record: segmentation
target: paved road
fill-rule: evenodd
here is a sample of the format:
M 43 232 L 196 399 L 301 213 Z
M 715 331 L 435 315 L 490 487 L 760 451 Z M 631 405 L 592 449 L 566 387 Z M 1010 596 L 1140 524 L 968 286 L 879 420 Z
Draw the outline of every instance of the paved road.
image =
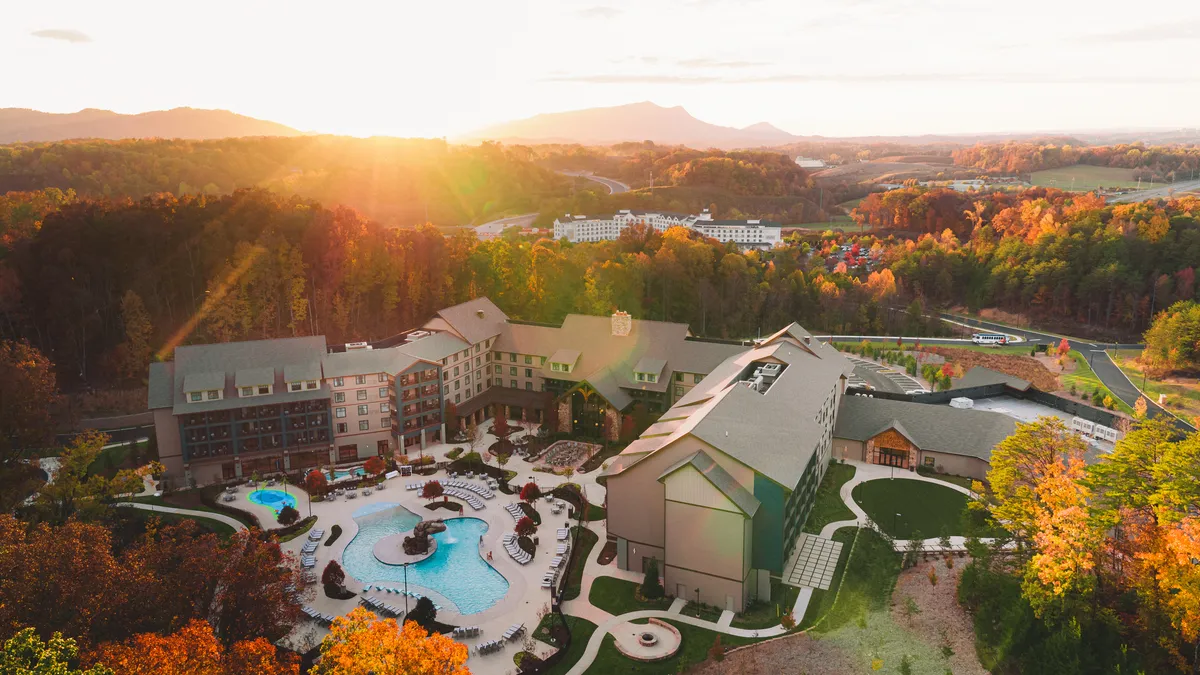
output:
M 215 512 L 191 510 L 137 502 L 118 502 L 116 506 L 133 508 L 148 511 L 182 515 L 203 518 L 217 521 L 230 526 L 236 531 L 246 530 L 246 526 L 239 521 L 229 516 Z
M 1200 180 L 1192 180 L 1190 181 L 1181 181 L 1159 187 L 1133 192 L 1118 196 L 1107 198 L 1107 202 L 1119 203 L 1143 201 L 1149 199 L 1168 198 L 1172 195 L 1195 190 L 1200 190 Z
M 475 227 L 477 237 L 481 239 L 487 239 L 496 237 L 504 230 L 510 227 L 519 226 L 525 226 L 532 223 L 537 217 L 538 213 L 531 213 L 494 220 Z
M 589 172 L 577 171 L 560 171 L 559 173 L 565 175 L 582 177 L 592 181 L 600 183 L 608 187 L 610 194 L 617 194 L 629 191 L 629 186 L 619 181 L 613 179 L 597 176 Z

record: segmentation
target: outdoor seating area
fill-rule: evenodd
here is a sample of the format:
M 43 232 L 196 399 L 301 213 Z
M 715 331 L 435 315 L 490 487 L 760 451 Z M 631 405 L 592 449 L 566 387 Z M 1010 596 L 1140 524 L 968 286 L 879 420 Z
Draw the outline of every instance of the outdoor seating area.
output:
M 481 628 L 477 626 L 469 626 L 465 627 L 455 627 L 451 633 L 452 637 L 459 638 L 464 638 L 475 637 L 481 634 Z
M 319 623 L 327 626 L 333 622 L 335 618 L 334 616 L 323 614 L 306 605 L 302 607 L 302 612 Z
M 368 608 L 392 617 L 399 617 L 404 614 L 404 610 L 387 603 L 383 602 L 372 596 L 362 596 L 360 599 L 361 603 Z
M 515 624 L 509 627 L 502 636 L 502 639 L 507 640 L 514 640 L 524 633 L 525 627 L 523 623 L 521 624 Z
M 461 499 L 469 504 L 476 511 L 484 509 L 486 505 L 476 495 L 461 489 L 450 487 L 443 488 L 443 494 L 449 496 Z
M 556 537 L 558 541 L 564 541 L 568 540 L 569 536 L 569 528 L 560 528 L 556 530 Z
M 601 449 L 599 445 L 580 441 L 560 440 L 548 447 L 542 455 L 540 463 L 551 468 L 577 468 Z
M 493 640 L 479 644 L 475 648 L 475 654 L 480 655 L 484 655 L 493 653 L 502 650 L 506 643 L 501 640 Z
M 518 544 L 516 535 L 512 533 L 507 533 L 502 538 L 502 544 L 511 557 L 522 565 L 526 564 L 532 560 L 532 556 L 521 549 Z
M 406 595 L 414 600 L 418 600 L 424 597 L 423 595 L 414 591 L 407 591 L 400 589 L 375 585 L 374 587 L 377 592 L 395 594 L 403 596 Z M 363 590 L 364 593 L 372 589 L 372 584 L 367 584 Z M 442 607 L 440 604 L 434 603 L 434 608 L 441 611 Z

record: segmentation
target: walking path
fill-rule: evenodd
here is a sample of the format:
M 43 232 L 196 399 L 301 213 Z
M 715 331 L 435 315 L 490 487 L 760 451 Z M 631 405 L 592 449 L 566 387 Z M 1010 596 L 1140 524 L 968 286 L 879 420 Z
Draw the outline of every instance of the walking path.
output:
M 174 514 L 213 520 L 230 526 L 236 531 L 246 530 L 245 525 L 232 517 L 216 512 L 193 510 L 136 502 L 119 502 L 115 506 L 126 507 L 155 512 Z

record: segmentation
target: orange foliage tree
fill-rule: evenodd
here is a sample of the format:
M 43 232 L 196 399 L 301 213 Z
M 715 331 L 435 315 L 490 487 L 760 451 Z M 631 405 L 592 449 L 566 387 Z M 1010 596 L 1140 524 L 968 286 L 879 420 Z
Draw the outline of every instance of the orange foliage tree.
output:
M 373 475 L 377 475 L 383 472 L 386 466 L 382 458 L 376 456 L 372 456 L 365 461 L 363 467 L 366 472 Z
M 216 637 L 208 623 L 200 620 L 192 620 L 177 632 L 164 636 L 153 633 L 142 633 L 124 641 L 101 644 L 86 657 L 88 661 L 109 667 L 120 673 L 136 673 L 140 675 L 296 675 L 299 671 L 297 659 L 291 655 L 280 657 L 272 644 L 263 638 L 237 642 L 227 650 Z
M 465 665 L 468 655 L 467 647 L 439 634 L 430 634 L 413 621 L 407 621 L 401 629 L 394 619 L 379 619 L 363 608 L 357 608 L 347 615 L 337 618 L 320 648 L 322 657 L 320 662 L 312 672 L 316 675 L 362 675 L 387 673 L 391 675 L 471 675 Z

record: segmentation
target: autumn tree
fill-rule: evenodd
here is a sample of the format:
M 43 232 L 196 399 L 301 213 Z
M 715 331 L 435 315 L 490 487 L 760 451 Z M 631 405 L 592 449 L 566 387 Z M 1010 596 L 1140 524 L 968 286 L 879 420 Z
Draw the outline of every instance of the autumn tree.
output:
M 24 450 L 45 447 L 52 435 L 53 426 L 50 412 L 58 397 L 53 363 L 26 342 L 0 341 L 0 464 L 5 464 L 19 457 Z
M 363 608 L 356 608 L 346 615 L 335 619 L 329 634 L 321 644 L 321 660 L 313 670 L 314 675 L 364 675 L 387 673 L 394 675 L 470 675 L 465 665 L 468 655 L 467 647 L 439 634 L 430 634 L 414 621 L 406 621 L 401 628 L 394 619 L 379 619 Z
M 121 300 L 121 317 L 126 339 L 117 347 L 117 368 L 121 377 L 128 380 L 141 380 L 145 375 L 153 353 L 152 339 L 153 335 L 153 325 L 142 298 L 131 289 L 126 291 Z
M 306 474 L 305 479 L 305 488 L 311 494 L 324 494 L 328 487 L 328 479 L 325 473 L 318 469 L 313 469 Z
M 536 483 L 531 481 L 527 483 L 521 488 L 520 495 L 520 499 L 528 503 L 532 503 L 541 497 L 542 495 L 540 488 Z
M 383 459 L 378 456 L 372 456 L 365 461 L 363 467 L 366 472 L 376 476 L 382 473 L 386 469 L 386 465 L 383 460 Z
M 101 644 L 86 657 L 88 661 L 114 668 L 120 673 L 136 673 L 143 675 L 294 675 L 299 673 L 298 660 L 293 656 L 277 657 L 275 647 L 263 638 L 237 642 L 227 649 L 215 636 L 210 625 L 203 620 L 192 620 L 178 631 L 168 635 L 149 633 L 136 634 L 127 640 Z
M 1057 355 L 1060 357 L 1066 356 L 1070 350 L 1070 346 L 1068 341 L 1066 338 L 1062 338 L 1057 348 Z
M 465 428 L 462 430 L 463 440 L 468 446 L 469 452 L 474 453 L 478 452 L 478 447 L 483 438 L 483 434 L 476 424 L 473 415 L 469 418 Z
M 528 516 L 523 516 L 515 523 L 514 531 L 518 536 L 529 537 L 536 533 L 537 527 L 532 519 Z
M 259 637 L 274 641 L 286 636 L 300 619 L 300 606 L 307 591 L 294 557 L 283 553 L 278 543 L 263 540 L 256 531 L 244 530 L 233 534 L 220 548 L 222 563 L 218 570 L 216 591 L 207 615 L 213 618 L 215 634 L 226 644 Z
M 33 628 L 24 628 L 6 641 L 0 651 L 0 673 L 7 675 L 114 675 L 114 671 L 102 664 L 97 664 L 85 669 L 79 669 L 71 666 L 78 661 L 78 649 L 73 639 L 63 637 L 61 633 L 55 632 L 47 642 L 43 642 Z
M 497 404 L 497 408 L 493 420 L 493 424 L 491 428 L 491 433 L 499 439 L 503 440 L 507 438 L 512 432 L 505 413 L 503 405 Z
M 105 501 L 119 494 L 142 492 L 143 480 L 135 471 L 121 469 L 112 479 L 98 473 L 91 473 L 91 467 L 101 455 L 109 438 L 106 434 L 95 430 L 88 430 L 78 435 L 62 451 L 59 458 L 59 467 L 54 480 L 40 490 L 36 502 L 39 509 L 52 522 L 63 523 L 78 511 L 93 517 L 107 509 Z
M 300 515 L 297 509 L 290 505 L 285 505 L 279 512 L 277 516 L 277 522 L 282 525 L 287 526 L 294 524 L 300 519 Z
M 441 497 L 444 493 L 444 489 L 440 482 L 436 481 L 429 481 L 424 484 L 421 496 L 426 499 L 432 500 Z

